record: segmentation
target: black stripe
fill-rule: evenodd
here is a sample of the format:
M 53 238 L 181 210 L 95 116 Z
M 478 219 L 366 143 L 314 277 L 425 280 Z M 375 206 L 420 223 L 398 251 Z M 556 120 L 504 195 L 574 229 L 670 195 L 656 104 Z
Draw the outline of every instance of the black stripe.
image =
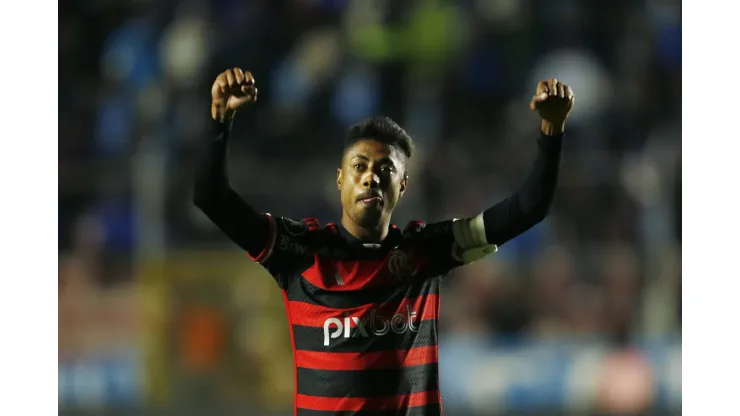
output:
M 324 327 L 311 327 L 299 325 L 293 325 L 295 349 L 303 351 L 338 352 L 366 352 L 402 350 L 418 347 L 436 346 L 438 341 L 436 320 L 424 320 L 416 323 L 418 331 L 407 330 L 400 334 L 390 330 L 382 335 L 373 334 L 370 328 L 366 327 L 366 337 L 355 329 L 347 339 L 342 334 L 336 338 L 329 338 L 329 346 L 325 345 Z M 333 326 L 329 331 L 329 336 L 337 329 Z
M 406 298 L 413 298 L 426 295 L 439 293 L 439 279 L 419 279 L 408 284 L 370 289 L 363 289 L 352 291 L 342 291 L 326 290 L 318 287 L 310 282 L 302 275 L 292 280 L 286 289 L 288 300 L 304 302 L 315 305 L 325 306 L 336 309 L 347 309 L 375 303 L 398 302 Z
M 438 390 L 438 365 L 435 363 L 415 366 L 372 370 L 322 370 L 297 368 L 298 394 L 313 396 L 342 398 L 340 397 L 363 397 L 361 398 L 388 396 Z
M 325 411 L 305 409 L 297 409 L 297 416 L 441 416 L 441 407 L 437 404 L 432 405 L 418 406 L 404 409 L 392 410 L 377 410 L 355 411 Z

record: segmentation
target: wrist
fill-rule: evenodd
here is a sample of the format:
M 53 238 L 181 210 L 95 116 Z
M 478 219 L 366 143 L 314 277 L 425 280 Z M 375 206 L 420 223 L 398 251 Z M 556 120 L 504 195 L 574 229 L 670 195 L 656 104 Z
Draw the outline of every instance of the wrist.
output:
M 549 136 L 554 136 L 563 135 L 565 127 L 565 122 L 554 123 L 543 119 L 541 123 L 541 130 L 544 135 Z
M 228 119 L 222 120 L 219 118 L 212 118 L 209 129 L 211 137 L 215 138 L 215 141 L 219 141 L 224 139 L 228 137 L 233 125 L 233 121 Z
M 212 120 L 223 123 L 233 120 L 235 116 L 236 110 L 218 108 L 220 107 L 212 104 L 211 114 Z

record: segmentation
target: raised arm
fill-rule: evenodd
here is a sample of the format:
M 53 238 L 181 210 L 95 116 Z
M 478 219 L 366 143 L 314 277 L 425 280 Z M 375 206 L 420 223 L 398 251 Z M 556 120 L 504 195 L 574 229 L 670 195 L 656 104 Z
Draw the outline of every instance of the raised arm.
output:
M 213 120 L 209 137 L 198 163 L 196 170 L 194 193 L 194 204 L 204 212 L 229 238 L 255 258 L 259 258 L 268 245 L 272 219 L 266 215 L 257 211 L 247 203 L 231 188 L 228 178 L 226 156 L 233 118 L 237 108 L 248 102 L 255 102 L 257 95 L 254 79 L 249 72 L 245 73 L 239 68 L 225 71 L 218 76 L 212 87 L 212 101 L 211 116 Z
M 553 201 L 558 180 L 565 122 L 574 105 L 574 97 L 570 88 L 554 79 L 539 82 L 536 92 L 529 107 L 539 114 L 542 119 L 540 135 L 538 139 L 538 154 L 533 168 L 521 188 L 510 197 L 485 210 L 479 216 L 455 221 L 452 226 L 455 242 L 463 251 L 488 245 L 500 246 L 531 228 L 546 217 Z
M 557 184 L 562 146 L 562 134 L 551 136 L 542 133 L 538 139 L 538 153 L 532 169 L 520 189 L 508 198 L 483 211 L 482 216 L 484 225 L 486 242 L 499 246 L 523 233 L 541 221 L 547 216 L 553 201 Z

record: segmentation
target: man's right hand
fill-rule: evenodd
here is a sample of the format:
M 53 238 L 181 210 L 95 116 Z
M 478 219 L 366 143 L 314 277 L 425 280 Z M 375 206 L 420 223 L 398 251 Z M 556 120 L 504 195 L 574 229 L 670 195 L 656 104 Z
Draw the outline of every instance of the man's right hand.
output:
M 211 114 L 213 119 L 221 121 L 228 120 L 232 118 L 239 107 L 248 102 L 256 102 L 258 91 L 256 87 L 254 78 L 250 72 L 245 72 L 238 68 L 234 68 L 222 72 L 216 79 L 212 87 L 212 99 Z

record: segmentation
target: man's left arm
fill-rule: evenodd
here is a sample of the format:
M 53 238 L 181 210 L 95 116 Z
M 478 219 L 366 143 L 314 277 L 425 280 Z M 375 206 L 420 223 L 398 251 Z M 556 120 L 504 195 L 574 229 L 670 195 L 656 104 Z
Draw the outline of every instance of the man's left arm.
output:
M 500 246 L 526 231 L 541 221 L 547 216 L 553 201 L 558 180 L 559 167 L 561 158 L 563 134 L 548 136 L 542 133 L 538 139 L 538 153 L 533 167 L 521 188 L 510 197 L 488 208 L 476 217 L 457 220 L 453 222 L 452 229 L 455 241 L 461 249 L 465 250 L 488 245 Z
M 570 88 L 554 79 L 538 83 L 537 91 L 530 104 L 530 108 L 542 117 L 541 133 L 538 139 L 538 153 L 534 166 L 521 188 L 510 197 L 485 210 L 477 216 L 453 221 L 451 228 L 453 239 L 452 255 L 461 263 L 468 263 L 496 251 L 500 246 L 526 231 L 541 221 L 547 216 L 553 201 L 558 181 L 558 176 L 562 150 L 565 121 L 573 108 L 574 97 Z

